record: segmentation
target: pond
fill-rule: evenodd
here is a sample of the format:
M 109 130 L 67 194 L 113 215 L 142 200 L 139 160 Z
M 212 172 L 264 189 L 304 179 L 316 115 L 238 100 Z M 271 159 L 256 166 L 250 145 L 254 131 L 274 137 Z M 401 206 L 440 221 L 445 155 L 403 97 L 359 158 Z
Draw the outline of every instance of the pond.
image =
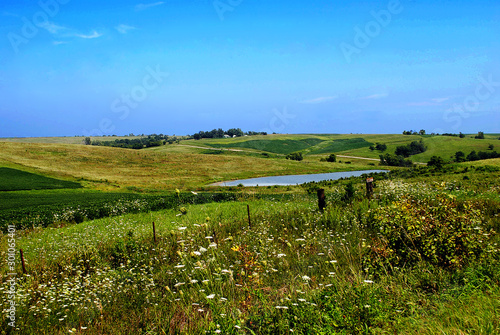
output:
M 390 172 L 386 170 L 364 170 L 362 171 L 350 171 L 326 173 L 317 174 L 297 175 L 276 176 L 256 178 L 240 180 L 229 181 L 212 184 L 212 186 L 236 186 L 240 184 L 244 186 L 273 186 L 275 185 L 284 186 L 301 184 L 309 182 L 317 182 L 327 180 L 334 180 L 356 176 L 360 176 L 364 174 Z

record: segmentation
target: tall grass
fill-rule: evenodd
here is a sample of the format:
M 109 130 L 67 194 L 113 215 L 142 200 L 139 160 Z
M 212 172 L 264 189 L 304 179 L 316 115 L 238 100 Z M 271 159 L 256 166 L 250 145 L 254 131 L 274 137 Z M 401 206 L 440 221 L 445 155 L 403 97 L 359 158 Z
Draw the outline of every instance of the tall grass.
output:
M 127 334 L 134 333 L 157 334 L 198 334 L 213 333 L 236 334 L 319 334 L 479 332 L 498 333 L 499 269 L 497 233 L 485 236 L 491 252 L 464 266 L 451 269 L 422 260 L 389 273 L 376 273 L 362 265 L 373 245 L 372 212 L 391 209 L 403 194 L 422 199 L 450 191 L 421 183 L 413 184 L 387 181 L 379 183 L 373 200 L 364 199 L 359 192 L 348 202 L 342 202 L 343 185 L 333 186 L 327 190 L 330 202 L 324 212 L 318 211 L 315 197 L 305 194 L 273 199 L 247 199 L 231 202 L 193 205 L 185 204 L 178 208 L 144 214 L 133 214 L 91 221 L 56 229 L 40 229 L 18 232 L 17 246 L 25 251 L 28 274 L 18 281 L 17 327 L 20 334 Z M 498 231 L 498 201 L 486 202 L 469 197 L 463 201 L 481 204 L 482 225 Z M 6 308 L 6 270 L 4 270 L 1 291 L 2 306 Z M 3 237 L 0 258 L 6 260 L 6 237 Z M 152 221 L 156 225 L 157 242 L 153 242 Z M 2 314 L 2 329 L 7 330 L 7 319 Z M 251 219 L 248 223 L 247 204 L 250 208 Z M 444 318 L 445 310 L 452 311 Z

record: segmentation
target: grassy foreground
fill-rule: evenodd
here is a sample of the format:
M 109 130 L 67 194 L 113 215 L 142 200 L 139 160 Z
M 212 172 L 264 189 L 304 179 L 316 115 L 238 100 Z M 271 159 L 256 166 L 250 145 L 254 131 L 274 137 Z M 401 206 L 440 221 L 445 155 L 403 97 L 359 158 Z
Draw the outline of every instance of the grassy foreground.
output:
M 481 171 L 450 175 L 442 183 L 438 173 L 415 181 L 377 180 L 374 199 L 364 199 L 363 184 L 354 184 L 355 194 L 347 197 L 345 183 L 327 186 L 328 208 L 323 212 L 318 211 L 315 196 L 304 193 L 264 200 L 254 199 L 251 194 L 241 194 L 239 201 L 196 205 L 184 204 L 171 210 L 101 219 L 64 227 L 17 231 L 16 247 L 24 250 L 28 274 L 23 276 L 18 258 L 15 271 L 19 274 L 16 286 L 16 326 L 20 334 L 179 334 L 221 333 L 226 334 L 437 334 L 497 334 L 500 330 L 500 269 L 498 243 L 500 204 L 498 184 L 482 185 L 481 176 L 487 172 Z M 7 306 L 7 270 L 2 270 L 2 332 L 9 330 L 5 310 Z M 0 259 L 7 259 L 7 236 L 2 237 Z M 156 243 L 152 235 L 153 221 L 156 229 Z M 497 171 L 487 173 L 494 178 L 500 176 Z M 247 203 L 252 221 L 248 222 Z

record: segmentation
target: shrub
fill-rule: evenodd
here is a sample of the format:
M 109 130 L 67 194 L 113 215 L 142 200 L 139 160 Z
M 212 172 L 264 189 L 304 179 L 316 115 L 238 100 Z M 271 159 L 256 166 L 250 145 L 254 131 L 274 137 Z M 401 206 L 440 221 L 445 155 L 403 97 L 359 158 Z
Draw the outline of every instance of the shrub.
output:
M 461 203 L 449 195 L 441 194 L 432 199 L 419 199 L 408 197 L 394 203 L 390 206 L 378 208 L 370 213 L 369 225 L 375 234 L 370 245 L 363 255 L 363 267 L 376 273 L 384 270 L 389 271 L 396 267 L 400 268 L 413 266 L 422 260 L 444 268 L 450 268 L 461 267 L 470 261 L 476 259 L 487 249 L 488 236 L 494 235 L 493 231 L 487 233 L 481 224 L 481 212 L 471 203 Z
M 326 159 L 327 162 L 336 162 L 336 155 L 334 154 L 330 154 Z
M 286 156 L 286 159 L 289 159 L 298 161 L 302 161 L 303 159 L 302 153 L 300 152 L 293 152 L 295 153 L 291 153 Z
M 432 156 L 427 164 L 429 166 L 433 166 L 437 169 L 441 169 L 445 163 L 443 159 L 441 157 L 437 156 Z

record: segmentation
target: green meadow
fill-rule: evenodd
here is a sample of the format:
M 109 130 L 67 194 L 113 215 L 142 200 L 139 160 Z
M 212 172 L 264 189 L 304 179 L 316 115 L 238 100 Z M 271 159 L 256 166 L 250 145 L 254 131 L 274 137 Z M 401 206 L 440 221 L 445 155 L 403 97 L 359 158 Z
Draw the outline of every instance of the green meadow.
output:
M 368 197 L 362 177 L 292 186 L 246 187 L 209 187 L 210 182 L 269 175 L 326 172 L 378 168 L 378 153 L 368 149 L 371 144 L 384 143 L 392 153 L 396 147 L 422 138 L 428 151 L 410 158 L 426 163 L 433 154 L 450 161 L 455 151 L 484 151 L 499 138 L 492 136 L 483 140 L 443 136 L 353 135 L 275 135 L 213 140 L 188 140 L 172 145 L 140 150 L 85 146 L 80 144 L 0 142 L 0 170 L 3 174 L 0 208 L 2 235 L 0 242 L 0 293 L 2 334 L 419 334 L 496 334 L 500 332 L 500 266 L 498 233 L 500 222 L 500 159 L 446 164 L 442 167 L 389 168 L 392 172 L 374 175 L 374 194 Z M 12 274 L 16 272 L 15 299 L 15 330 L 8 327 Z M 328 205 L 320 211 L 315 190 L 324 188 Z M 285 160 L 286 153 L 302 151 L 304 161 Z M 8 269 L 9 246 L 15 251 L 14 268 Z M 339 156 L 336 163 L 319 161 L 333 152 Z M 19 249 L 23 250 L 26 274 L 22 267 Z

